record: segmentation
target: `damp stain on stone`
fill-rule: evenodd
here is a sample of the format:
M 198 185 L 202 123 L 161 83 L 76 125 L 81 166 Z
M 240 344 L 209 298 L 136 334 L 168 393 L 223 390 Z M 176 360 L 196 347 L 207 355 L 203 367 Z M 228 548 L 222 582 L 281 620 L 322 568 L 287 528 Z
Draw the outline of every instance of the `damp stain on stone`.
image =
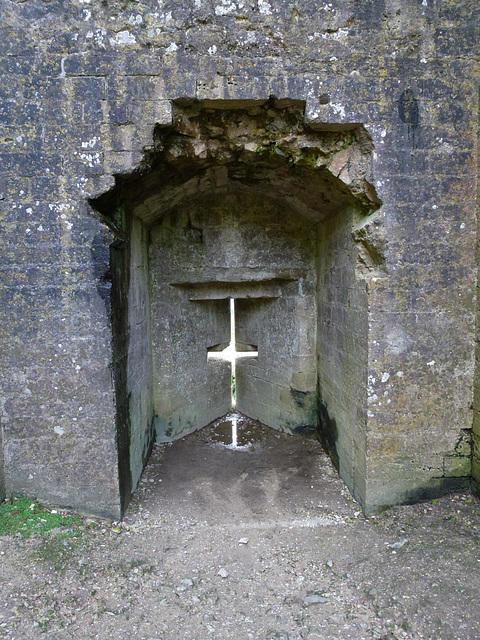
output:
M 408 131 L 408 136 L 413 148 L 417 147 L 416 131 L 420 124 L 419 103 L 412 90 L 407 88 L 401 95 L 398 101 L 398 112 L 400 120 L 407 125 Z
M 413 91 L 410 89 L 406 89 L 401 95 L 398 104 L 398 110 L 401 121 L 414 127 L 419 126 L 419 108 L 418 101 L 415 97 Z
M 300 425 L 291 430 L 296 435 L 298 435 L 306 439 L 313 440 L 318 439 L 318 428 L 314 425 Z
M 331 458 L 333 463 L 338 470 L 339 467 L 339 458 L 337 450 L 338 428 L 335 419 L 331 416 L 329 414 L 326 404 L 319 398 L 318 414 L 319 420 L 319 436 L 322 444 Z
M 92 269 L 96 282 L 97 292 L 106 305 L 108 313 L 110 313 L 111 292 L 112 282 L 110 263 L 110 249 L 109 245 L 111 240 L 109 233 L 102 230 L 95 235 L 91 246 L 91 255 Z
M 298 407 L 302 408 L 305 406 L 305 402 L 307 398 L 311 396 L 311 394 L 307 391 L 302 391 L 292 388 L 291 387 L 290 392 L 295 402 Z

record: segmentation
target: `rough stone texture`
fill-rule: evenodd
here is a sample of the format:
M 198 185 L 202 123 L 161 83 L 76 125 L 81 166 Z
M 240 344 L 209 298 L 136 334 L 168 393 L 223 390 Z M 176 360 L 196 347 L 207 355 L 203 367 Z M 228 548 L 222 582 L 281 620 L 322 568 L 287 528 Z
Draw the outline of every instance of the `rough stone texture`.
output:
M 362 259 L 362 253 L 354 243 L 352 232 L 356 211 L 349 210 L 332 217 L 319 227 L 318 256 L 318 305 L 319 417 L 324 443 L 332 455 L 341 475 L 354 495 L 359 499 L 366 494 L 367 397 L 368 345 L 368 298 L 362 272 L 365 265 Z
M 6 495 L 5 490 L 4 462 L 3 459 L 3 435 L 1 425 L 0 426 L 0 501 L 4 500 Z
M 474 397 L 476 294 L 477 148 L 480 8 L 476 0 L 353 0 L 320 4 L 308 0 L 252 1 L 119 2 L 1 1 L 0 51 L 2 69 L 0 215 L 2 237 L 0 307 L 0 366 L 6 494 L 27 493 L 48 502 L 117 517 L 128 498 L 149 448 L 149 386 L 132 385 L 136 357 L 140 379 L 148 380 L 148 360 L 140 357 L 145 346 L 139 333 L 122 346 L 119 323 L 135 323 L 134 298 L 147 295 L 140 275 L 145 253 L 134 259 L 130 229 L 134 214 L 149 227 L 160 215 L 144 206 L 163 168 L 154 166 L 171 132 L 171 100 L 189 99 L 230 101 L 229 107 L 258 109 L 273 94 L 285 109 L 291 100 L 304 101 L 308 131 L 331 129 L 344 140 L 350 127 L 365 144 L 355 146 L 356 158 L 345 148 L 327 156 L 321 181 L 311 166 L 311 182 L 287 180 L 298 153 L 286 154 L 285 127 L 264 139 L 248 138 L 262 150 L 244 148 L 245 184 L 252 194 L 274 189 L 285 202 L 306 214 L 313 206 L 304 196 L 328 194 L 323 211 L 337 220 L 321 240 L 332 257 L 337 244 L 353 252 L 324 265 L 339 296 L 321 301 L 346 326 L 329 329 L 335 361 L 319 353 L 319 372 L 328 368 L 332 378 L 318 380 L 330 427 L 323 434 L 333 454 L 347 461 L 339 467 L 367 511 L 395 502 L 411 501 L 469 483 L 471 471 L 472 402 L 478 416 L 478 397 Z M 155 200 L 160 210 L 172 208 L 224 178 L 210 168 L 231 162 L 233 147 L 209 163 L 207 149 L 185 148 L 215 137 L 215 132 L 178 131 L 186 146 L 168 159 L 173 172 L 164 175 L 164 201 Z M 113 237 L 87 202 L 111 190 L 118 174 L 115 193 L 132 192 L 108 222 L 118 242 L 125 243 L 122 268 L 115 264 Z M 258 183 L 258 163 L 247 163 L 249 152 L 273 169 Z M 131 314 L 111 324 L 111 311 L 127 300 Z M 370 219 L 357 219 L 380 204 L 360 176 L 373 184 L 383 207 Z M 478 426 L 476 422 L 474 444 L 474 480 L 479 487 Z M 333 378 L 345 376 L 345 398 L 338 398 Z M 138 293 L 129 289 L 127 273 L 139 275 Z M 368 381 L 368 414 L 355 420 L 367 397 L 365 373 Z M 195 184 L 185 180 L 189 170 L 204 176 Z M 353 205 L 351 241 L 345 211 Z M 371 161 L 371 166 L 350 177 L 350 170 Z M 326 320 L 319 317 L 318 327 L 326 329 Z M 132 411 L 125 404 L 132 393 Z M 215 148 L 225 151 L 224 139 Z
M 152 374 L 152 356 L 149 338 L 150 334 L 150 312 L 149 271 L 147 246 L 148 238 L 144 228 L 136 218 L 132 218 L 131 243 L 131 254 L 128 309 L 129 323 L 129 337 L 127 362 L 129 367 L 127 395 L 129 399 L 129 407 L 131 424 L 135 427 L 131 430 L 130 451 L 132 486 L 136 487 L 150 451 L 152 442 L 153 385 Z
M 365 268 L 373 261 L 365 232 L 379 201 L 368 179 L 372 141 L 360 126 L 316 132 L 304 125 L 303 104 L 287 101 L 193 103 L 185 100 L 175 108 L 174 125 L 156 131 L 154 150 L 146 156 L 140 171 L 117 178 L 116 187 L 92 203 L 133 256 L 135 249 L 133 233 L 137 227 L 148 241 L 143 250 L 151 281 L 150 321 L 126 322 L 125 301 L 113 306 L 125 317 L 117 319 L 116 380 L 127 380 L 117 391 L 119 433 L 128 425 L 125 441 L 130 442 L 138 420 L 130 408 L 129 377 L 134 376 L 124 336 L 140 331 L 143 340 L 152 341 L 154 420 L 158 440 L 169 441 L 201 428 L 230 409 L 230 371 L 226 362 L 207 360 L 207 351 L 219 351 L 228 344 L 230 327 L 227 298 L 236 299 L 237 348 L 258 350 L 258 357 L 238 360 L 236 374 L 237 408 L 245 414 L 283 431 L 316 426 L 352 489 L 363 499 L 365 481 L 357 491 L 353 482 L 356 455 L 331 436 L 328 412 L 318 390 L 317 361 L 332 338 L 321 322 L 319 335 L 325 344 L 317 343 L 317 297 L 343 299 L 346 288 L 330 276 L 329 269 L 343 274 L 342 266 L 353 255 L 352 289 L 364 287 L 363 278 L 355 278 L 355 259 Z M 320 386 L 334 389 L 339 397 L 351 398 L 350 388 L 360 384 L 365 396 L 366 377 L 344 376 L 336 368 L 323 367 Z M 328 220 L 347 217 L 343 228 L 345 251 L 328 251 L 319 241 Z M 365 432 L 366 402 L 353 408 L 353 421 L 342 421 L 343 441 L 352 442 L 357 419 Z M 321 294 L 316 285 L 318 264 L 325 261 L 322 274 Z M 134 316 L 144 319 L 150 310 L 140 303 Z M 340 357 L 349 359 L 347 345 L 340 346 Z M 342 323 L 342 330 L 349 338 L 354 329 Z M 365 446 L 358 453 L 364 470 Z M 151 383 L 141 379 L 140 388 L 148 388 Z M 120 477 L 131 477 L 128 465 Z M 130 460 L 138 453 L 130 446 Z M 354 216 L 359 227 L 352 233 Z M 114 291 L 127 289 L 113 283 Z M 123 486 L 123 494 L 136 486 Z
M 239 360 L 237 364 L 237 405 L 240 411 L 273 427 L 286 429 L 315 422 L 302 395 L 311 392 L 310 406 L 316 403 L 315 320 L 315 246 L 309 222 L 291 218 L 275 201 L 262 201 L 250 196 L 225 193 L 198 199 L 173 213 L 151 230 L 151 252 L 152 292 L 154 325 L 153 348 L 155 362 L 156 392 L 155 412 L 159 418 L 159 429 L 175 437 L 204 426 L 230 409 L 230 368 L 227 363 L 207 358 L 207 349 L 228 344 L 230 337 L 230 315 L 227 298 L 236 299 L 237 341 L 258 347 L 259 358 Z M 307 388 L 292 388 L 292 377 L 302 372 L 310 378 Z

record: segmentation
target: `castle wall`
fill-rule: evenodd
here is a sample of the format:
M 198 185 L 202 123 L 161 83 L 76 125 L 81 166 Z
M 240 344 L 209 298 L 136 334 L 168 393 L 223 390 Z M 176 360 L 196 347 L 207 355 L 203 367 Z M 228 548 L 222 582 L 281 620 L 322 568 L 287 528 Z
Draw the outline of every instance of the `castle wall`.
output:
M 179 2 L 34 1 L 26 3 L 1 2 L 0 64 L 2 69 L 0 212 L 2 247 L 0 254 L 0 385 L 6 493 L 25 493 L 51 503 L 117 517 L 120 511 L 119 461 L 109 282 L 109 247 L 113 238 L 86 200 L 112 188 L 114 174 L 131 172 L 143 160 L 145 149 L 153 145 L 153 125 L 171 123 L 170 101 L 178 98 L 264 100 L 272 95 L 306 101 L 306 120 L 313 128 L 363 122 L 373 141 L 371 176 L 383 204 L 378 228 L 368 230 L 367 267 L 362 275 L 367 299 L 367 332 L 368 419 L 365 429 L 365 485 L 361 498 L 367 511 L 395 502 L 414 500 L 468 484 L 470 475 L 476 309 L 477 151 L 480 5 L 474 0 L 335 0 L 325 5 L 315 2 L 202 0 Z M 384 259 L 380 268 L 371 247 L 381 243 Z M 339 423 L 343 413 L 331 416 Z

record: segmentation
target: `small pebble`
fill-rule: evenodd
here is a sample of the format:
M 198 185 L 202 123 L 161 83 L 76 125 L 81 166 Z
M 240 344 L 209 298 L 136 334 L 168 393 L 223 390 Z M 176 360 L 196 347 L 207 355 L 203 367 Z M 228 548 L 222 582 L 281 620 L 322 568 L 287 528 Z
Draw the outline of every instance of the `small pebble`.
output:
M 229 574 L 228 573 L 225 568 L 221 568 L 218 572 L 218 576 L 220 576 L 222 578 L 227 578 Z
M 388 545 L 390 548 L 395 549 L 399 549 L 403 547 L 408 541 L 409 540 L 405 538 L 393 543 Z
M 182 585 L 186 587 L 192 587 L 194 583 L 193 582 L 191 579 L 182 579 L 181 582 Z
M 329 600 L 325 597 L 317 594 L 314 594 L 303 598 L 303 604 L 307 606 L 313 604 L 322 603 L 327 603 L 328 601 Z

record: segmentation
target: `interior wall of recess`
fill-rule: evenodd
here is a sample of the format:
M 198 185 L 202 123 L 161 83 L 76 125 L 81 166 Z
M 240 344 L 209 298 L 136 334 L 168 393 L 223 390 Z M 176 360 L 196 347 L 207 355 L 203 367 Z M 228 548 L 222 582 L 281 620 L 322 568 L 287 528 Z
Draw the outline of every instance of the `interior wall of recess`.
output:
M 2 427 L 0 423 L 0 503 L 4 500 L 6 495 L 5 490 L 4 462 L 3 453 L 3 440 Z
M 130 263 L 130 280 L 128 306 L 129 340 L 128 345 L 128 374 L 127 393 L 131 425 L 130 444 L 130 462 L 132 481 L 132 488 L 136 487 L 148 457 L 153 441 L 153 382 L 151 336 L 150 291 L 150 278 L 148 253 L 149 231 L 138 218 L 132 216 L 130 243 L 131 258 Z
M 360 499 L 365 495 L 366 481 L 366 458 L 367 386 L 368 356 L 368 316 L 366 283 L 357 273 L 358 248 L 353 241 L 352 233 L 356 212 L 352 209 L 333 216 L 318 226 L 318 366 L 319 426 L 322 440 L 339 470 L 340 474 L 354 495 Z
M 480 496 L 480 297 L 478 293 L 480 285 L 480 89 L 478 92 L 478 105 L 477 115 L 479 128 L 477 134 L 477 148 L 479 152 L 477 156 L 477 249 L 476 253 L 477 263 L 477 295 L 475 355 L 475 377 L 473 393 L 473 422 L 472 445 L 472 489 Z
M 237 338 L 242 343 L 258 346 L 258 358 L 244 357 L 237 360 L 236 369 L 236 385 L 237 407 L 239 411 L 271 427 L 289 432 L 304 426 L 317 427 L 317 398 L 315 346 L 316 342 L 316 309 L 314 260 L 303 278 L 283 284 L 281 294 L 278 298 L 236 299 Z
M 202 427 L 231 409 L 231 375 L 229 362 L 207 358 L 208 348 L 227 347 L 230 340 L 230 313 L 228 299 L 192 299 L 191 290 L 186 285 L 211 281 L 216 266 L 224 267 L 225 258 L 221 242 L 215 242 L 216 227 L 210 228 L 196 208 L 185 203 L 184 207 L 169 213 L 151 230 L 150 252 L 152 311 L 152 337 L 155 427 L 158 440 L 165 441 L 175 439 Z M 208 205 L 202 211 L 204 217 L 208 217 Z
M 315 420 L 316 386 L 315 236 L 310 222 L 300 216 L 295 216 L 281 203 L 246 193 L 239 194 L 225 193 L 209 195 L 191 204 L 187 203 L 167 216 L 151 230 L 150 256 L 152 288 L 152 324 L 155 391 L 154 398 L 158 437 L 176 437 L 203 426 L 230 409 L 230 363 L 213 359 L 207 360 L 207 350 L 216 345 L 226 346 L 230 339 L 229 297 L 236 298 L 238 339 L 258 345 L 258 358 L 241 360 L 237 365 L 237 406 L 240 411 L 273 427 L 289 429 Z
M 123 506 L 127 505 L 131 493 L 136 487 L 153 443 L 153 389 L 151 347 L 148 248 L 148 230 L 137 217 L 129 216 L 124 240 L 114 242 L 110 249 L 112 290 L 113 374 L 115 384 L 116 400 L 117 445 L 121 499 Z

